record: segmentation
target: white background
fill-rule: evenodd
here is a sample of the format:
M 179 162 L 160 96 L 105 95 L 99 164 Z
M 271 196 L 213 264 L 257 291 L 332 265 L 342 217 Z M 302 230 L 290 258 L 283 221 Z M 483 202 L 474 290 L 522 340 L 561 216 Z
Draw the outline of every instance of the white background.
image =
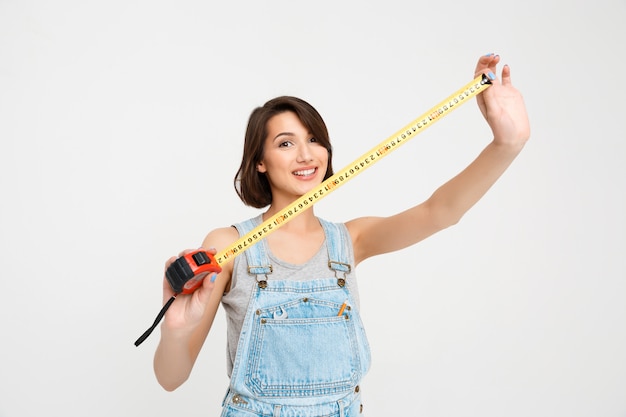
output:
M 2 300 L 0 304 L 0 416 L 217 416 L 226 386 L 224 319 L 221 312 L 188 382 L 171 394 L 159 387 L 150 368 L 159 330 L 138 348 L 132 345 L 161 308 L 161 280 L 165 259 L 185 248 L 198 246 L 207 232 L 257 214 L 238 201 L 231 182 L 240 160 L 244 129 L 251 110 L 276 95 L 292 94 L 310 101 L 326 119 L 335 148 L 335 169 L 344 166 L 471 80 L 478 56 L 495 51 L 512 67 L 513 81 L 525 96 L 532 124 L 532 140 L 504 176 L 459 224 L 411 248 L 365 262 L 358 270 L 364 319 L 373 349 L 373 367 L 362 385 L 366 416 L 441 416 L 626 417 L 626 154 L 624 73 L 626 4 L 624 0 L 479 2 L 451 1 L 164 1 L 131 0 L 87 1 L 0 0 L 0 251 Z M 391 214 L 417 203 L 470 162 L 491 138 L 474 102 L 468 103 L 317 205 L 316 214 L 337 222 L 358 216 Z

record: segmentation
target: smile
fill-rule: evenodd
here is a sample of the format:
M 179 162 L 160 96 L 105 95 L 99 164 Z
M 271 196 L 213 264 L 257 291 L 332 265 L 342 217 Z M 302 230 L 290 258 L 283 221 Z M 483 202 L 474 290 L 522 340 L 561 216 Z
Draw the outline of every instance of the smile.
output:
M 316 172 L 317 168 L 313 168 L 309 169 L 296 171 L 293 172 L 294 175 L 299 176 L 308 176 L 312 175 Z

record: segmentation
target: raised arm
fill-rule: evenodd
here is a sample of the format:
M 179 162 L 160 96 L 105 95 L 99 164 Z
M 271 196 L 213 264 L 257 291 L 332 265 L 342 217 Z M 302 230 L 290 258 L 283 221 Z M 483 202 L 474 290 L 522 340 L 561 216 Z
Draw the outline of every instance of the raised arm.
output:
M 479 107 L 493 134 L 493 139 L 474 161 L 461 172 L 436 190 L 426 201 L 398 214 L 388 217 L 366 217 L 349 221 L 347 225 L 354 243 L 355 255 L 357 263 L 372 256 L 401 249 L 416 243 L 433 234 L 458 222 L 462 217 L 489 189 L 509 166 L 522 149 L 530 134 L 529 122 L 522 95 L 512 86 L 510 68 L 505 65 L 500 78 L 496 77 L 496 67 L 500 60 L 500 56 L 491 54 L 479 59 L 475 69 L 475 76 L 486 74 L 491 78 L 493 85 L 476 97 Z

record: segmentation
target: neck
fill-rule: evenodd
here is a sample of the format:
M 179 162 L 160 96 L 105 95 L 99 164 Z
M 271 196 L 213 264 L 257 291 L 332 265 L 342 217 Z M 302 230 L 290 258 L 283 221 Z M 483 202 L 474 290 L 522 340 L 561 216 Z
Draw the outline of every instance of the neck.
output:
M 319 222 L 316 217 L 312 206 L 296 216 L 291 218 L 287 223 L 281 226 L 282 229 L 287 230 L 299 230 L 319 227 Z M 270 219 L 283 211 L 284 207 L 277 208 L 273 203 L 262 216 L 263 221 L 271 220 Z

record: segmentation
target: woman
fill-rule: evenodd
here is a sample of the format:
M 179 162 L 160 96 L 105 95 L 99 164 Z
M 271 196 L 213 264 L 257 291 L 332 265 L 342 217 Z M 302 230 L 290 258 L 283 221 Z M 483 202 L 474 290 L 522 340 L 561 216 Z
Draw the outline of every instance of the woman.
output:
M 359 382 L 369 368 L 370 357 L 368 344 L 359 315 L 359 303 L 354 268 L 366 258 L 408 247 L 457 222 L 486 192 L 507 168 L 522 149 L 531 134 L 522 95 L 512 86 L 509 66 L 503 66 L 500 81 L 495 75 L 500 56 L 491 54 L 479 58 L 474 75 L 486 74 L 492 81 L 492 86 L 476 97 L 478 105 L 493 133 L 493 139 L 473 162 L 460 173 L 435 191 L 426 201 L 389 217 L 362 217 L 343 223 L 330 223 L 316 217 L 312 208 L 290 221 L 224 267 L 220 274 L 204 281 L 202 286 L 191 295 L 180 295 L 169 310 L 161 327 L 161 339 L 154 358 L 155 375 L 165 390 L 174 390 L 187 379 L 210 329 L 220 303 L 224 306 L 227 318 L 230 386 L 224 402 L 223 416 L 353 416 L 362 412 Z M 210 231 L 201 246 L 214 253 L 230 244 L 332 175 L 332 151 L 325 125 L 316 110 L 307 103 L 294 97 L 277 97 L 253 112 L 249 120 L 241 165 L 236 177 L 236 190 L 245 204 L 258 208 L 269 207 L 262 215 L 236 225 Z M 174 295 L 164 279 L 164 300 Z M 165 267 L 177 258 L 171 257 Z

